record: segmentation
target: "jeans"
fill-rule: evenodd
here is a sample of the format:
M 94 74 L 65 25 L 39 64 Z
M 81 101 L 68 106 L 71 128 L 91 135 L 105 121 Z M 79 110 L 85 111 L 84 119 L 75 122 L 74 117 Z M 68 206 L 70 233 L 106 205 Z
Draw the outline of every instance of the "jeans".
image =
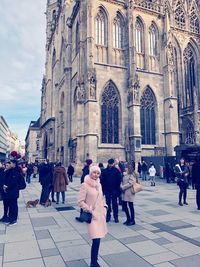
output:
M 62 194 L 62 201 L 64 204 L 65 200 L 65 192 L 58 192 L 57 191 L 56 196 L 57 203 L 59 203 L 60 193 Z
M 106 196 L 106 204 L 108 205 L 107 214 L 107 220 L 110 220 L 111 214 L 111 212 L 113 208 L 113 213 L 114 219 L 118 219 L 118 201 L 117 203 L 118 194 L 114 193 L 106 193 L 105 198 Z M 112 209 L 111 207 L 111 202 L 112 204 Z
M 9 220 L 10 222 L 17 221 L 18 213 L 18 207 L 17 198 L 13 199 L 8 199 L 9 216 Z
M 179 203 L 181 203 L 182 199 L 183 196 L 183 200 L 185 204 L 187 196 L 187 190 L 188 184 L 183 182 L 183 184 L 182 182 L 179 186 L 180 190 L 179 195 Z
M 141 174 L 142 180 L 147 180 L 147 171 L 142 171 Z
M 196 189 L 196 200 L 197 208 L 200 209 L 200 188 L 198 189 Z
M 48 198 L 49 200 L 49 194 L 50 192 L 49 185 L 44 185 L 43 187 L 42 185 L 42 190 L 40 200 L 40 204 L 44 204 L 47 200 Z
M 92 240 L 91 255 L 91 265 L 95 265 L 96 264 L 98 259 L 98 255 L 100 244 L 100 238 L 96 238 L 98 239 L 94 239 Z
M 134 222 L 135 218 L 135 215 L 133 202 L 131 202 L 123 201 L 122 204 L 122 206 L 127 218 L 127 221 L 130 221 Z M 130 213 L 129 211 L 130 209 Z
M 26 179 L 26 181 L 29 185 L 31 181 L 31 174 L 27 174 Z

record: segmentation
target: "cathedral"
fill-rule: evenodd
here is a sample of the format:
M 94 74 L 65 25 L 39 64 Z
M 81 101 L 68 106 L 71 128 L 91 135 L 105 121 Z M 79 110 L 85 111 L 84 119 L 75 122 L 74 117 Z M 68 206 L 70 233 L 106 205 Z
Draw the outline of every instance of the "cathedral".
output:
M 176 150 L 184 152 L 184 149 L 197 147 L 200 142 L 199 122 L 200 92 L 200 33 L 199 23 L 200 15 L 200 1 L 194 0 L 48 0 L 46 14 L 46 56 L 45 73 L 42 84 L 41 111 L 40 121 L 41 129 L 40 137 L 42 157 L 54 161 L 60 161 L 65 165 L 74 162 L 78 168 L 82 166 L 85 159 L 90 158 L 95 162 L 105 162 L 112 157 L 122 160 L 139 160 L 143 157 L 150 157 L 155 156 L 162 157 L 175 156 Z

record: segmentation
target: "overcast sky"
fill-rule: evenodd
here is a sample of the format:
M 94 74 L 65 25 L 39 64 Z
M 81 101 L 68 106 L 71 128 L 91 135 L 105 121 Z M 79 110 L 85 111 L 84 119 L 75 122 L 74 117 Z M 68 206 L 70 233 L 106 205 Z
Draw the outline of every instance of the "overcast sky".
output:
M 46 18 L 44 14 L 46 7 L 46 0 L 1 0 L 0 9 L 0 114 L 4 117 L 12 131 L 17 133 L 20 139 L 24 142 L 24 140 L 30 121 L 38 119 L 40 112 L 40 92 L 43 74 L 44 73 L 45 51 L 45 46 Z

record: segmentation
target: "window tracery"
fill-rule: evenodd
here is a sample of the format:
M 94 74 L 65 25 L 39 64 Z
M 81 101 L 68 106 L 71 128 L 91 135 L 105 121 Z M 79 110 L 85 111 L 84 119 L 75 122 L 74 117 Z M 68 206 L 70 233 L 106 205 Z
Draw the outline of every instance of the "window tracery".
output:
M 101 108 L 101 142 L 103 143 L 118 144 L 119 142 L 119 123 L 120 101 L 118 93 L 116 89 L 112 83 L 109 83 L 107 87 L 105 89 L 102 95 Z
M 156 134 L 155 115 L 155 98 L 151 88 L 147 87 L 147 88 L 144 92 L 141 98 L 141 111 L 140 109 L 141 117 L 141 130 L 142 140 L 142 144 L 156 144 Z
M 199 20 L 196 14 L 194 6 L 193 6 L 191 10 L 191 12 L 189 18 L 190 26 L 190 30 L 195 33 L 199 33 Z
M 186 24 L 185 15 L 185 14 L 181 1 L 178 1 L 176 5 L 175 14 L 175 22 L 177 27 L 181 29 L 185 29 Z
M 114 19 L 113 28 L 113 44 L 114 48 L 119 48 L 119 49 L 123 48 L 122 39 L 123 41 L 123 26 L 122 21 L 119 15 L 116 15 L 118 16 Z

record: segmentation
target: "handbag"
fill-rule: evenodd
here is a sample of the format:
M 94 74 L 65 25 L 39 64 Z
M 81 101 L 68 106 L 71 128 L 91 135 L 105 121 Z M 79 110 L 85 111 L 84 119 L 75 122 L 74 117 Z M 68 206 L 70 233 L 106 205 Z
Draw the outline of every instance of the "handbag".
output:
M 141 184 L 137 182 L 133 184 L 131 188 L 132 193 L 135 194 L 143 190 L 143 188 Z
M 92 213 L 88 211 L 84 211 L 84 209 L 80 215 L 80 219 L 82 222 L 86 222 L 86 223 L 90 224 L 92 220 Z M 92 210 L 94 210 L 99 196 L 99 191 L 94 205 L 93 206 Z
M 91 213 L 87 211 L 82 211 L 82 214 L 81 212 L 80 217 L 81 221 L 88 223 L 91 223 L 92 217 L 92 213 Z

